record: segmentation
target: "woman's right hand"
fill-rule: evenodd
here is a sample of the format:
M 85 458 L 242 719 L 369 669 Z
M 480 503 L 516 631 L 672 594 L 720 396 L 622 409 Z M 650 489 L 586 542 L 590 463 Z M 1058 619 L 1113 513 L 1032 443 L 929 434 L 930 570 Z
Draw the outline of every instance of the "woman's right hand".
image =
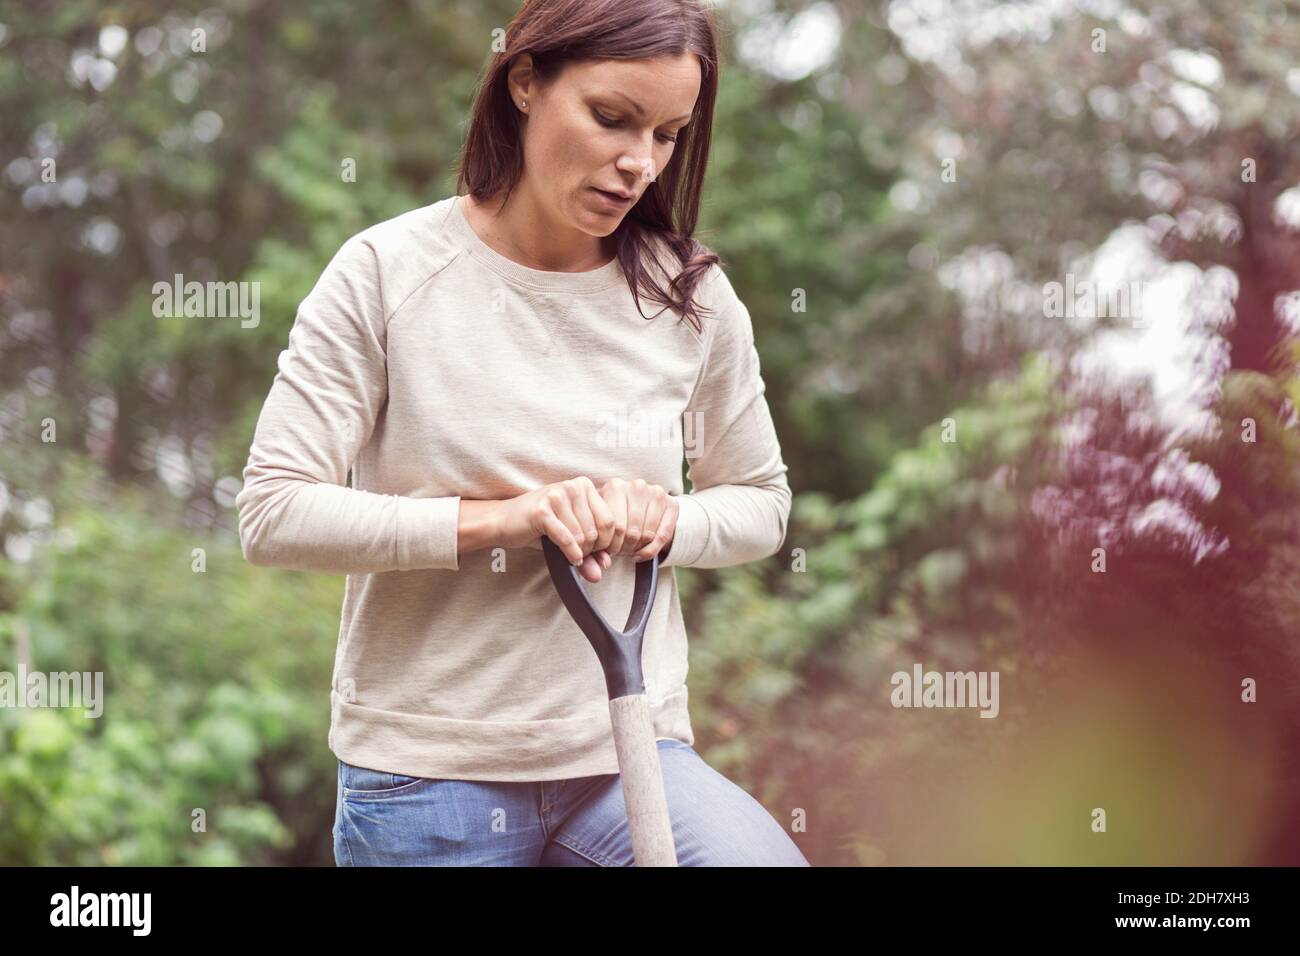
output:
M 500 546 L 507 548 L 526 547 L 541 550 L 541 536 L 550 538 L 572 564 L 579 566 L 582 575 L 593 584 L 601 580 L 601 571 L 610 568 L 613 560 L 604 549 L 595 547 L 599 541 L 608 544 L 613 535 L 613 516 L 593 482 L 584 475 L 550 484 L 501 502 L 497 539 Z

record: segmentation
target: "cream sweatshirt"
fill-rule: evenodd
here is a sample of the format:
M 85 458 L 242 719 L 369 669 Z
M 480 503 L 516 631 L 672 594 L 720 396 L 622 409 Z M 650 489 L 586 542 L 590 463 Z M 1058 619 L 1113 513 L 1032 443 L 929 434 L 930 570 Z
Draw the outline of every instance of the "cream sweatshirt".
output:
M 477 237 L 454 195 L 369 227 L 343 243 L 299 308 L 257 425 L 236 503 L 243 556 L 255 564 L 347 575 L 331 691 L 330 749 L 345 762 L 383 771 L 433 778 L 536 782 L 618 772 L 607 694 L 598 658 L 554 591 L 541 550 L 493 548 L 457 555 L 459 500 L 504 499 L 571 477 L 644 479 L 676 496 L 681 510 L 645 636 L 643 663 L 656 736 L 695 743 L 687 708 L 687 639 L 673 567 L 732 566 L 776 554 L 784 541 L 792 497 L 760 374 L 750 317 L 721 268 L 712 267 L 696 299 L 717 311 L 702 318 L 704 332 L 643 296 L 640 316 L 618 261 L 579 274 L 534 270 L 503 256 Z M 597 609 L 619 627 L 627 618 L 636 569 L 631 557 L 617 557 L 598 585 L 583 582 Z M 683 491 L 683 457 L 692 491 Z

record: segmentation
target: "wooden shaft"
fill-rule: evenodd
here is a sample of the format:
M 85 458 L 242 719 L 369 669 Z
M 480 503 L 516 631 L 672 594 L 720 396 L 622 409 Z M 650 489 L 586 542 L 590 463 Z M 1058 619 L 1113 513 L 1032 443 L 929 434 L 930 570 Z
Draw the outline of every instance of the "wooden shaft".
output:
M 622 786 L 630 829 L 636 867 L 678 866 L 655 736 L 647 698 L 643 693 L 611 699 L 610 710 Z

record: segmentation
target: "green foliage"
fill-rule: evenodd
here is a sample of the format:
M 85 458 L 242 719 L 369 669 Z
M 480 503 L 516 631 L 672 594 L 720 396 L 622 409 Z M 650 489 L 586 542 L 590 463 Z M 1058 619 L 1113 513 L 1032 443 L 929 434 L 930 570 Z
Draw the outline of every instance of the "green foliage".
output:
M 0 832 L 0 859 L 18 864 L 231 865 L 291 859 L 325 864 L 332 858 L 320 835 L 321 822 L 332 811 L 334 762 L 321 743 L 328 725 L 329 669 L 339 601 L 338 579 L 252 569 L 229 538 L 156 524 L 145 496 L 121 490 L 112 513 L 90 507 L 66 513 L 55 538 L 30 565 L 10 568 L 7 585 L 21 597 L 0 620 L 1 646 L 9 649 L 20 628 L 29 637 L 29 671 L 103 671 L 102 715 L 89 718 L 82 709 L 0 709 L 0 788 L 6 810 Z M 14 673 L 17 662 L 6 652 L 0 665 Z M 205 828 L 195 833 L 196 814 L 201 814 Z

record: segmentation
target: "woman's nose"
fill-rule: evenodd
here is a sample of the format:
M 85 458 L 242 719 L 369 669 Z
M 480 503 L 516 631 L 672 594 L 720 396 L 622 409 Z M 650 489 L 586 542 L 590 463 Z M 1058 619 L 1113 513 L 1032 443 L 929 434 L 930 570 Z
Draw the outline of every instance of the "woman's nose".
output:
M 638 182 L 650 182 L 656 178 L 657 172 L 652 156 L 639 154 L 626 154 L 619 159 L 618 169 L 635 175 Z

